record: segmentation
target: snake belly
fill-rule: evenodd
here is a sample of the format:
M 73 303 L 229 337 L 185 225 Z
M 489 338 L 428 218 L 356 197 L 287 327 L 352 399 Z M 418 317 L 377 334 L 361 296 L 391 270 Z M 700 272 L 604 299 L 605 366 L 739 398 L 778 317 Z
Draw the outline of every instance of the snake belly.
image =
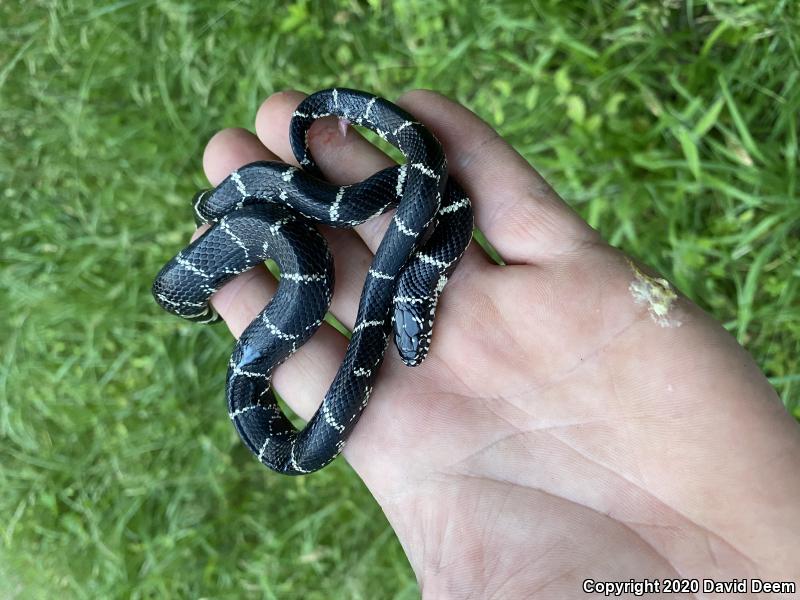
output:
M 304 99 L 293 114 L 290 125 L 290 145 L 301 168 L 274 161 L 253 162 L 236 170 L 214 189 L 198 193 L 193 201 L 196 221 L 212 226 L 161 269 L 153 284 L 153 295 L 161 307 L 188 320 L 210 323 L 219 319 L 208 299 L 231 278 L 272 258 L 280 266 L 280 280 L 275 296 L 243 332 L 230 358 L 226 386 L 229 416 L 245 445 L 268 467 L 280 473 L 295 475 L 312 472 L 325 466 L 339 454 L 367 404 L 392 331 L 401 358 L 410 367 L 421 363 L 428 352 L 438 297 L 471 239 L 473 223 L 471 203 L 461 188 L 447 177 L 446 155 L 437 139 L 408 113 L 383 98 L 355 90 L 338 88 L 320 91 Z M 332 298 L 334 281 L 333 261 L 325 240 L 314 223 L 349 229 L 393 208 L 397 208 L 366 275 L 353 331 L 342 364 L 314 416 L 298 431 L 281 410 L 270 386 L 273 370 L 307 341 L 322 323 Z M 308 147 L 308 132 L 314 120 L 333 115 L 371 130 L 403 152 L 405 164 L 389 167 L 354 185 L 337 186 L 325 181 Z

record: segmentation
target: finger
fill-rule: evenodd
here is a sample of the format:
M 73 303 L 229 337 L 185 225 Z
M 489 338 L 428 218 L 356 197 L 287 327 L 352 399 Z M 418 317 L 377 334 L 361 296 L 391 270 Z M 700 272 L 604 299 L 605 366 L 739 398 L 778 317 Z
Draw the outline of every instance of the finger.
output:
M 347 327 L 352 329 L 356 316 L 359 297 L 363 286 L 363 277 L 361 273 L 366 274 L 372 255 L 352 234 L 331 228 L 320 227 L 328 242 L 335 261 L 336 282 L 335 291 L 329 311 Z M 208 144 L 204 156 L 204 168 L 211 184 L 217 185 L 235 169 L 247 163 L 262 160 L 281 160 L 275 154 L 266 149 L 256 136 L 244 129 L 228 129 L 218 133 Z M 242 275 L 243 280 L 254 272 L 266 277 L 274 283 L 273 278 L 261 268 Z M 230 281 L 231 293 L 238 296 L 237 286 L 244 285 L 236 280 Z M 255 280 L 251 285 L 260 286 L 260 280 Z M 228 297 L 226 292 L 220 301 Z M 245 300 L 251 297 L 245 294 Z
M 275 155 L 268 151 L 252 133 L 242 128 L 230 128 L 219 131 L 209 140 L 204 151 L 203 160 L 204 171 L 210 183 L 215 187 L 235 169 L 252 162 L 263 160 L 276 160 Z
M 376 172 L 396 164 L 390 157 L 373 145 L 352 127 L 347 128 L 346 135 L 342 135 L 335 116 L 316 120 L 309 131 L 308 139 L 311 152 L 327 180 L 337 185 L 351 184 L 362 180 Z M 297 91 L 288 91 L 275 94 L 266 99 L 257 113 L 256 131 L 262 143 L 285 161 L 298 164 L 289 144 L 289 126 L 291 115 L 306 95 Z M 386 213 L 354 228 L 373 254 L 377 250 L 392 213 Z
M 263 266 L 249 270 L 235 277 L 212 296 L 211 303 L 220 314 L 233 334 L 237 338 L 272 296 L 277 288 L 277 283 Z M 243 129 L 234 128 L 223 130 L 214 135 L 206 146 L 203 157 L 204 170 L 210 183 L 216 186 L 235 169 L 245 164 L 260 160 L 274 160 L 274 156 L 265 148 L 253 134 Z M 201 234 L 208 226 L 198 229 L 193 238 Z
M 435 92 L 424 90 L 415 90 L 405 94 L 396 102 L 430 128 L 443 145 L 448 159 L 449 171 L 462 185 L 473 202 L 476 225 L 508 263 L 539 263 L 599 240 L 599 235 L 574 212 L 533 168 L 491 127 L 468 109 Z
M 361 181 L 379 170 L 397 164 L 389 156 L 373 145 L 352 127 L 348 127 L 346 135 L 341 134 L 337 119 L 325 118 L 315 122 L 309 132 L 309 146 L 316 161 L 328 180 L 339 185 L 350 184 Z M 289 143 L 289 123 L 293 112 L 306 95 L 296 91 L 275 93 L 263 103 L 258 112 L 256 122 L 256 132 L 262 142 L 285 161 L 297 164 Z M 354 228 L 372 253 L 376 252 L 394 212 L 390 211 Z M 476 249 L 470 249 L 463 258 L 459 269 L 461 273 L 469 269 L 468 265 L 477 261 L 484 262 L 484 259 Z
M 276 369 L 273 380 L 276 389 L 299 415 L 307 419 L 313 414 L 343 358 L 347 341 L 345 337 L 327 324 L 323 324 L 319 331 L 287 363 Z M 258 267 L 235 277 L 212 296 L 211 301 L 233 334 L 237 338 L 272 298 L 277 288 L 277 282 L 265 268 Z M 267 150 L 253 134 L 243 129 L 227 129 L 216 134 L 209 142 L 204 153 L 203 162 L 207 177 L 212 184 L 217 184 L 233 170 L 247 163 L 259 160 L 276 160 L 275 156 Z

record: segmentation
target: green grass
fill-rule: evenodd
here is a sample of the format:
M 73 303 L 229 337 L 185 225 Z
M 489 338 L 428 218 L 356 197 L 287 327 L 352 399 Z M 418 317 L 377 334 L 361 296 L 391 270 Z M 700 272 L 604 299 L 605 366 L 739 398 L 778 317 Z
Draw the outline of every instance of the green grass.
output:
M 271 91 L 344 85 L 373 90 L 391 98 L 410 87 L 433 87 L 467 104 L 499 129 L 589 222 L 611 241 L 660 270 L 746 345 L 795 415 L 800 416 L 800 265 L 797 137 L 800 102 L 800 21 L 796 2 L 539 2 L 473 3 L 453 0 L 396 2 L 343 0 L 318 7 L 309 2 L 21 1 L 0 3 L 0 177 L 5 225 L 0 229 L 0 332 L 0 598 L 198 597 L 413 598 L 418 594 L 409 564 L 374 500 L 342 461 L 311 478 L 272 477 L 244 451 L 224 413 L 223 382 L 231 340 L 223 328 L 202 328 L 165 315 L 152 303 L 148 288 L 160 265 L 185 242 L 193 227 L 187 199 L 204 183 L 200 160 L 203 144 L 219 127 L 251 126 L 256 108 Z

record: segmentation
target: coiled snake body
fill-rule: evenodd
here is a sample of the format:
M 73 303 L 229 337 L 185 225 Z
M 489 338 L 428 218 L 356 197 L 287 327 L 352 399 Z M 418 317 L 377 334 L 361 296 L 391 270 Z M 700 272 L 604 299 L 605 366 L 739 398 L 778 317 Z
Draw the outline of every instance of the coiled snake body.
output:
M 199 193 L 193 202 L 197 221 L 214 225 L 168 263 L 156 277 L 152 292 L 162 308 L 192 321 L 211 322 L 219 319 L 207 300 L 230 278 L 271 258 L 278 264 L 281 276 L 276 295 L 240 336 L 229 362 L 226 387 L 229 415 L 243 441 L 262 463 L 283 474 L 303 474 L 322 468 L 339 454 L 368 400 L 393 327 L 396 345 L 406 365 L 418 365 L 427 354 L 438 297 L 471 238 L 473 220 L 470 200 L 452 180 L 448 181 L 445 156 L 438 140 L 409 114 L 388 101 L 363 92 L 341 88 L 321 91 L 307 97 L 294 112 L 290 126 L 290 142 L 301 169 L 275 161 L 254 162 L 236 170 L 214 189 Z M 279 408 L 270 386 L 272 371 L 307 341 L 322 323 L 332 297 L 334 280 L 332 256 L 313 222 L 349 229 L 392 208 L 397 208 L 367 273 L 350 342 L 342 363 L 317 412 L 302 430 L 297 430 Z M 324 180 L 308 148 L 308 132 L 314 120 L 331 115 L 368 128 L 402 151 L 407 163 L 382 170 L 356 185 L 336 186 Z

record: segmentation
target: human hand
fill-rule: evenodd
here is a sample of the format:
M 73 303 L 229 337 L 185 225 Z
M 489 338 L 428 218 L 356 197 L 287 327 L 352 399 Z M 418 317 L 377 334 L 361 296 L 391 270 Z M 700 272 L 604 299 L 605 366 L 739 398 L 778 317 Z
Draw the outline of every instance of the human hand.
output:
M 382 506 L 405 549 L 426 597 L 529 597 L 540 591 L 545 597 L 577 596 L 584 579 L 619 580 L 665 577 L 800 579 L 795 553 L 800 533 L 800 480 L 792 466 L 800 452 L 800 432 L 750 357 L 719 325 L 668 285 L 604 243 L 506 142 L 469 111 L 432 92 L 415 91 L 396 102 L 428 126 L 445 146 L 451 172 L 472 198 L 477 224 L 508 264 L 495 266 L 474 243 L 462 259 L 441 299 L 430 353 L 424 365 L 410 370 L 390 346 L 369 404 L 343 453 Z M 294 161 L 288 140 L 288 119 L 303 96 L 295 92 L 272 95 L 259 109 L 255 136 L 240 129 L 223 130 L 209 142 L 204 158 L 205 171 L 214 186 L 239 165 L 258 160 Z M 312 416 L 342 360 L 348 339 L 326 324 L 312 340 L 274 374 L 273 385 L 299 415 Z M 335 256 L 337 286 L 330 312 L 351 329 L 365 275 L 391 213 L 349 231 L 322 228 Z M 311 151 L 328 179 L 337 184 L 355 183 L 392 162 L 353 130 L 343 137 L 335 120 L 316 122 L 310 134 Z M 239 275 L 211 299 L 237 337 L 266 304 L 278 285 L 264 268 Z

